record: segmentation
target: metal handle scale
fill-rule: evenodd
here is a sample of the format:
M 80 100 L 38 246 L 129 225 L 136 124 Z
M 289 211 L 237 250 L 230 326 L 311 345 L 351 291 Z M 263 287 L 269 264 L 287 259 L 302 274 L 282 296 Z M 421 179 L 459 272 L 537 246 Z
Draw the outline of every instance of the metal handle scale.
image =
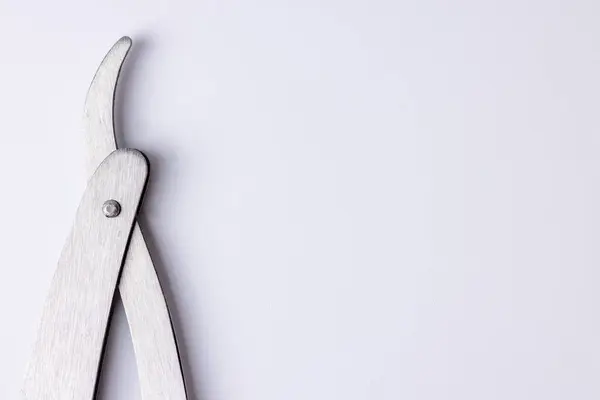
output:
M 112 153 L 103 161 L 89 181 L 76 214 L 74 225 L 61 254 L 43 313 L 37 339 L 27 373 L 23 393 L 25 400 L 90 400 L 94 398 L 112 302 L 137 212 L 148 179 L 148 164 L 146 158 L 137 150 L 123 149 Z M 119 212 L 108 218 L 103 207 L 107 200 L 117 201 L 120 206 Z

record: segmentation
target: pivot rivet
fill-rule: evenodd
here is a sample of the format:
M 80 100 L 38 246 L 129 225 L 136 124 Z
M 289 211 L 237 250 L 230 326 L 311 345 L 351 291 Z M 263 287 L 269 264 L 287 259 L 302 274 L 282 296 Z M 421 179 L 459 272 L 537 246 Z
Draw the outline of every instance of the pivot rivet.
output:
M 121 210 L 121 205 L 115 200 L 108 200 L 103 204 L 102 209 L 103 214 L 108 218 L 112 218 L 116 217 L 120 214 Z

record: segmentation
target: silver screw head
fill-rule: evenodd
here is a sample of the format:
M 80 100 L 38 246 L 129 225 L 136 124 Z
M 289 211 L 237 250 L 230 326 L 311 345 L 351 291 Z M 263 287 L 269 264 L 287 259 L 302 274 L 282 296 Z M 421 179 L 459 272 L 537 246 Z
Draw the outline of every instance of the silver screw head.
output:
M 103 214 L 108 218 L 112 218 L 116 217 L 120 214 L 121 210 L 121 205 L 115 200 L 110 199 L 104 202 L 102 209 Z

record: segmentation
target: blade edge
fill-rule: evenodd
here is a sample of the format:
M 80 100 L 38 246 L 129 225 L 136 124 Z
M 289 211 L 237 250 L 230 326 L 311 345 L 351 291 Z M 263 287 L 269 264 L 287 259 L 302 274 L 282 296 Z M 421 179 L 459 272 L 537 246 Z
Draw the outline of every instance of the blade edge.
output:
M 100 64 L 89 87 L 85 100 L 83 121 L 84 125 L 85 139 L 87 149 L 86 166 L 88 175 L 91 176 L 101 162 L 113 151 L 117 149 L 114 126 L 114 108 L 116 88 L 122 67 L 132 45 L 131 38 L 124 36 L 117 41 L 108 52 Z

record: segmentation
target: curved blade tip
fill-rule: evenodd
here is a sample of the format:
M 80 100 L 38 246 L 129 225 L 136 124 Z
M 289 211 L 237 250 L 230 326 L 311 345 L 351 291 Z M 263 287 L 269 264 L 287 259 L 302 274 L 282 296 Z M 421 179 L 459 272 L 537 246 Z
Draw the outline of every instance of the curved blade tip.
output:
M 131 37 L 127 36 L 123 36 L 118 40 L 116 44 L 126 44 L 129 46 L 133 45 L 132 44 L 132 40 Z
M 107 55 L 107 56 L 111 54 L 117 53 L 121 53 L 122 55 L 120 57 L 124 58 L 128 52 L 132 45 L 132 39 L 128 36 L 123 36 L 115 43 L 109 51 Z

